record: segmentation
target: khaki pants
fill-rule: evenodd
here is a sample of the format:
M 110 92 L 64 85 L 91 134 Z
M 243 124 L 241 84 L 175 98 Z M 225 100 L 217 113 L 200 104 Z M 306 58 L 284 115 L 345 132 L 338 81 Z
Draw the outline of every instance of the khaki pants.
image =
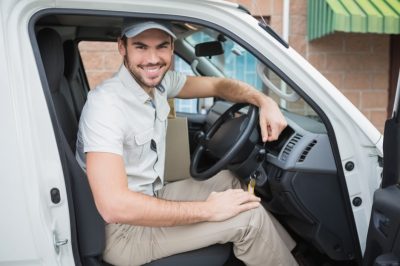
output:
M 106 248 L 103 255 L 105 261 L 115 265 L 141 265 L 157 259 L 179 253 L 197 249 L 219 243 L 234 242 L 233 250 L 236 257 L 243 261 L 247 265 L 263 266 L 268 265 L 275 266 L 280 265 L 284 266 L 297 265 L 289 250 L 294 249 L 295 243 L 284 229 L 261 205 L 260 207 L 240 214 L 223 222 L 207 222 L 190 225 L 171 227 L 146 227 L 118 224 L 110 224 L 106 226 Z M 192 179 L 188 179 L 168 184 L 163 189 L 159 191 L 157 197 L 170 200 L 187 201 L 205 200 L 213 190 L 219 192 L 229 189 L 242 187 L 240 182 L 227 171 L 223 171 L 207 181 L 196 181 Z

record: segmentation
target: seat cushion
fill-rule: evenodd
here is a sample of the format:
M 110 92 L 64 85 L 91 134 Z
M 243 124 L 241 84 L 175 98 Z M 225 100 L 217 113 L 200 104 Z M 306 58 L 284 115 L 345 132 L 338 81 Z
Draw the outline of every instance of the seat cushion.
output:
M 212 266 L 222 266 L 228 259 L 232 251 L 232 246 L 231 242 L 226 244 L 218 244 L 203 248 L 170 256 L 149 263 L 142 266 L 177 266 L 181 265 L 200 266 L 205 266 L 203 265 Z
M 231 242 L 226 244 L 218 244 L 203 248 L 174 255 L 167 257 L 148 263 L 142 266 L 187 266 L 185 265 L 194 266 L 205 266 L 203 265 L 212 266 L 223 266 L 226 262 L 230 256 L 232 252 L 232 246 Z M 103 266 L 111 266 L 113 265 L 103 262 Z

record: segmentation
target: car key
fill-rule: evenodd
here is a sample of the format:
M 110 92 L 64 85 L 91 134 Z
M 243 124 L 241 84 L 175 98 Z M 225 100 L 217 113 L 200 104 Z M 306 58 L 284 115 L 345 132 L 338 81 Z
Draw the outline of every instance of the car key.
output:
M 248 184 L 248 192 L 254 195 L 254 191 L 256 183 L 256 179 L 255 179 L 252 174 L 250 177 L 250 180 Z

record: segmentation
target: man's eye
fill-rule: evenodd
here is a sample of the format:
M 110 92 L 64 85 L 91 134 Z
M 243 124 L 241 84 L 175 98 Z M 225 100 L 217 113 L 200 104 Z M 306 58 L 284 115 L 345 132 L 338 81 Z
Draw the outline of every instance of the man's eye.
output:
M 136 49 L 144 50 L 146 47 L 144 46 L 135 46 Z

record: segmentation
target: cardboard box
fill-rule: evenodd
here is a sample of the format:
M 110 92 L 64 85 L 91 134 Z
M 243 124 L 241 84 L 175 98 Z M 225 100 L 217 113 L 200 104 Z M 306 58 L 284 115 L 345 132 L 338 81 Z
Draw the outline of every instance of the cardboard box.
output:
M 175 181 L 191 177 L 190 176 L 190 158 L 189 143 L 188 130 L 187 119 L 183 117 L 177 117 L 168 119 L 168 124 L 166 140 L 165 176 L 165 181 L 168 182 Z

